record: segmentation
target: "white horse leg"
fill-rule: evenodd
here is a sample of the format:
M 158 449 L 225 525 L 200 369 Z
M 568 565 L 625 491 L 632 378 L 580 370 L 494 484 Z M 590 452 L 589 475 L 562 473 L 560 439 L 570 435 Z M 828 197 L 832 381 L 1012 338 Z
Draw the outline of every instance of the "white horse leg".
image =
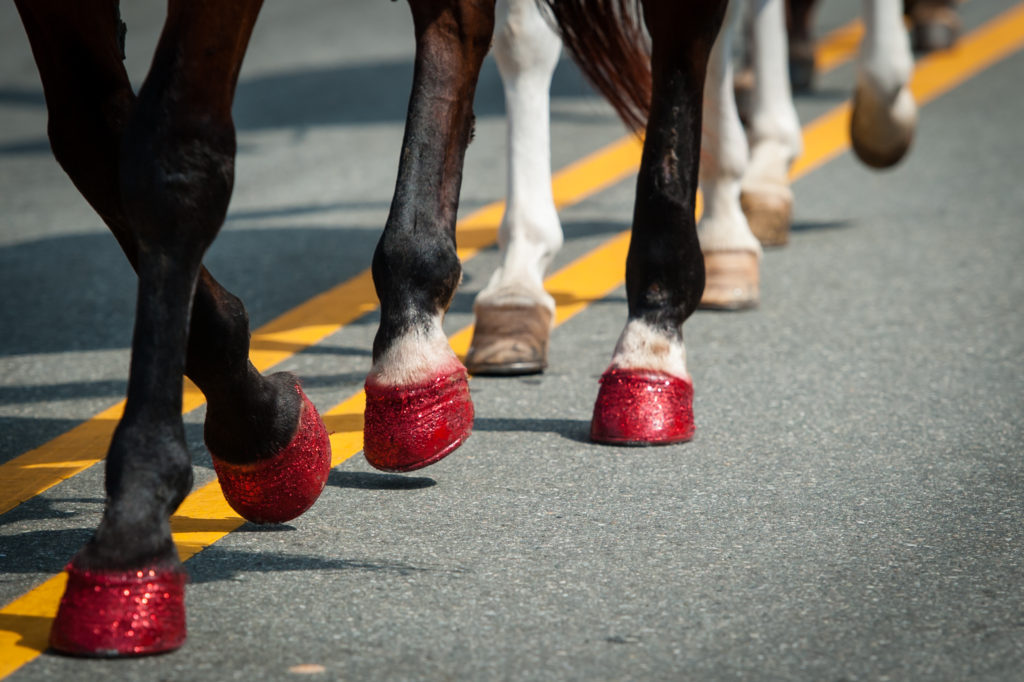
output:
M 494 43 L 494 53 L 503 81 L 509 124 L 508 204 L 499 231 L 501 264 L 475 302 L 476 325 L 466 365 L 473 374 L 528 374 L 542 371 L 546 365 L 547 346 L 554 317 L 555 302 L 543 288 L 543 279 L 550 262 L 564 241 L 551 189 L 549 109 L 550 84 L 562 43 L 541 15 L 534 0 L 512 0 L 499 4 L 499 26 Z
M 721 309 L 741 309 L 756 306 L 759 296 L 759 264 L 762 248 L 751 231 L 740 205 L 740 182 L 748 163 L 748 150 L 746 136 L 738 115 L 733 90 L 733 70 L 731 57 L 733 34 L 741 12 L 736 3 L 730 3 L 728 14 L 710 55 L 705 86 L 700 180 L 704 198 L 704 212 L 698 232 L 705 263 L 705 286 L 701 307 Z
M 788 176 L 789 167 L 802 150 L 801 128 L 793 102 L 788 75 L 784 0 L 763 0 L 754 14 L 752 30 L 750 34 L 754 86 L 748 124 L 748 137 L 750 145 L 750 163 L 742 179 L 740 202 L 753 233 L 763 245 L 782 245 L 788 241 L 792 210 L 793 197 Z
M 858 57 L 856 85 L 851 122 L 851 138 L 854 151 L 863 162 L 875 168 L 884 168 L 894 165 L 904 156 L 911 143 L 917 119 L 917 107 L 908 86 L 913 69 L 913 57 L 901 9 L 901 0 L 864 0 L 865 34 Z

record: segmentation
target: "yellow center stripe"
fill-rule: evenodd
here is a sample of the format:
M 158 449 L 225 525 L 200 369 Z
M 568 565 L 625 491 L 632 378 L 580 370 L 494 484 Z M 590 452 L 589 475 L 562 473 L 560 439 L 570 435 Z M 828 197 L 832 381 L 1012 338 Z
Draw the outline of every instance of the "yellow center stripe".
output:
M 1024 47 L 1024 3 L 962 38 L 955 51 L 927 57 L 920 62 L 911 85 L 920 105 L 924 104 L 989 66 Z M 39 655 L 47 646 L 49 628 L 67 577 L 62 572 L 0 609 L 0 677 L 4 677 Z M 623 265 L 630 237 L 626 230 L 545 280 L 557 301 L 556 324 L 560 324 L 623 284 Z M 186 560 L 240 526 L 244 521 L 228 507 L 215 480 L 189 494 L 170 522 L 181 560 Z M 822 165 L 848 147 L 848 105 L 843 105 L 805 128 L 804 145 L 811 159 L 794 167 L 791 175 L 795 179 Z M 361 450 L 364 394 L 359 392 L 322 415 L 331 434 L 332 466 L 337 466 Z M 639 146 L 631 137 L 610 146 L 613 158 L 604 170 L 603 186 L 613 183 L 612 176 L 624 177 L 635 170 L 639 160 Z M 472 331 L 469 326 L 452 337 L 453 349 L 464 354 Z M 598 191 L 578 178 L 567 180 L 566 193 L 572 193 L 575 181 L 587 195 Z M 104 413 L 104 419 L 116 422 L 117 405 Z M 494 204 L 480 211 L 499 211 Z M 841 126 L 844 108 L 847 124 Z M 348 282 L 331 291 L 348 286 Z M 807 139 L 813 133 L 818 139 Z
M 369 269 L 320 294 L 252 332 L 249 357 L 259 371 L 264 372 L 325 338 L 347 324 L 376 309 L 377 301 Z M 0 465 L 0 514 L 92 466 L 103 458 L 124 408 L 123 400 L 47 443 Z M 641 145 L 637 138 L 629 135 L 564 168 L 553 176 L 552 189 L 556 206 L 560 209 L 578 202 L 618 182 L 635 171 L 639 163 Z M 458 255 L 463 262 L 494 242 L 505 207 L 504 202 L 494 202 L 465 217 L 457 225 Z M 856 48 L 858 20 L 825 36 L 819 47 L 822 70 L 832 68 L 851 56 Z M 206 403 L 203 394 L 186 378 L 182 410 L 187 413 Z

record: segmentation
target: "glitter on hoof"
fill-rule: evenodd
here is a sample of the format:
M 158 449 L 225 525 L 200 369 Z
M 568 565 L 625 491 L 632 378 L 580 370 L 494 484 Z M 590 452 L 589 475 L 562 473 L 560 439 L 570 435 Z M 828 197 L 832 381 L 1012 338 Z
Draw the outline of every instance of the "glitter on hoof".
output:
M 661 372 L 645 370 L 612 368 L 603 374 L 591 425 L 591 440 L 601 443 L 628 445 L 652 445 L 676 443 L 691 440 L 695 431 L 692 408 L 693 392 L 692 383 L 688 380 Z
M 69 655 L 96 657 L 141 656 L 171 651 L 182 646 L 186 638 L 184 591 L 187 575 L 180 566 L 152 568 L 130 571 L 102 571 L 80 570 L 72 564 L 67 565 L 68 581 L 50 632 L 50 646 L 55 650 Z
M 366 405 L 364 427 L 364 454 L 368 462 L 379 470 L 393 472 L 407 472 L 425 467 L 440 460 L 460 446 L 471 433 L 474 411 L 470 397 L 467 371 L 459 364 L 458 369 L 450 373 L 440 375 L 425 383 L 412 386 L 386 386 L 369 379 L 366 383 Z
M 223 494 L 231 507 L 244 518 L 255 523 L 284 523 L 297 517 L 310 508 L 318 498 L 325 486 L 331 466 L 331 451 L 328 433 L 318 412 L 298 385 L 295 386 L 302 400 L 298 429 L 291 442 L 276 455 L 253 463 L 235 464 L 221 460 L 211 453 Z

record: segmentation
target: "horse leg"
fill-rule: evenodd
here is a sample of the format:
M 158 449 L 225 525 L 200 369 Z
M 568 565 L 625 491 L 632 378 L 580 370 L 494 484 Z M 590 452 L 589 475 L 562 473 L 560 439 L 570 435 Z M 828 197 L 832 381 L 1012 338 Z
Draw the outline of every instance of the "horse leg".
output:
M 292 374 L 282 372 L 264 378 L 249 361 L 248 317 L 242 302 L 219 285 L 206 269 L 201 267 L 191 315 L 186 373 L 207 396 L 206 439 L 227 500 L 241 515 L 252 521 L 286 521 L 308 508 L 323 489 L 331 457 L 325 428 Z M 124 213 L 119 185 L 121 140 L 136 102 L 122 61 L 116 0 L 94 0 L 72 3 L 18 2 L 38 66 L 50 112 L 49 133 L 54 154 L 80 192 L 110 228 L 134 268 L 138 271 L 138 239 Z M 73 74 L 66 66 L 75 63 Z
M 857 76 L 851 120 L 851 140 L 854 151 L 865 164 L 875 168 L 889 167 L 901 160 L 911 145 L 917 118 L 917 107 L 908 85 L 913 69 L 913 57 L 898 0 L 863 0 L 865 32 L 857 62 Z
M 759 269 L 761 246 L 752 232 L 740 204 L 740 183 L 749 161 L 746 134 L 739 119 L 732 87 L 732 38 L 741 10 L 739 3 L 730 3 L 728 15 L 714 44 L 707 66 L 707 87 L 704 94 L 703 133 L 700 178 L 704 196 L 704 211 L 698 232 L 704 257 L 706 281 L 701 305 L 706 308 L 735 310 L 754 307 L 759 301 Z
M 701 135 L 702 95 L 708 58 L 725 13 L 725 2 L 678 3 L 674 0 L 645 0 L 643 7 L 645 21 L 652 39 L 653 93 L 637 187 L 631 243 L 627 257 L 626 280 L 629 316 L 608 369 L 603 375 L 591 427 L 592 440 L 609 443 L 659 444 L 687 440 L 693 436 L 692 385 L 686 366 L 682 324 L 696 308 L 702 293 L 703 263 L 694 219 Z M 731 78 L 721 87 L 731 94 Z
M 551 189 L 549 105 L 550 85 L 562 42 L 541 15 L 535 0 L 511 0 L 498 6 L 505 10 L 494 44 L 494 53 L 503 81 L 508 119 L 508 201 L 499 231 L 501 263 L 486 286 L 478 295 L 474 304 L 475 322 L 474 335 L 465 364 L 472 374 L 511 375 L 538 373 L 545 369 L 548 343 L 556 306 L 552 297 L 544 290 L 542 278 L 564 240 Z
M 387 221 L 373 258 L 372 273 L 380 304 L 381 321 L 373 345 L 373 364 L 366 381 L 364 453 L 371 466 L 388 471 L 411 471 L 438 461 L 459 446 L 471 432 L 473 413 L 466 370 L 455 356 L 442 329 L 442 321 L 462 275 L 455 244 L 455 224 L 464 155 L 473 127 L 472 103 L 480 66 L 490 44 L 494 23 L 494 0 L 410 0 L 416 35 L 415 71 L 395 194 Z
M 909 16 L 911 27 L 911 40 L 914 51 L 927 52 L 952 48 L 961 32 L 961 23 L 956 8 L 957 0 L 904 0 L 904 12 Z
M 788 175 L 789 167 L 802 149 L 801 131 L 786 71 L 786 38 L 783 0 L 758 0 L 759 7 L 755 13 L 751 35 L 752 64 L 754 71 L 754 86 L 747 130 L 750 147 L 750 162 L 741 181 L 740 202 L 753 233 L 764 246 L 784 245 L 788 240 L 792 211 L 793 198 Z
M 812 88 L 815 72 L 815 40 L 813 34 L 813 22 L 816 0 L 787 0 L 787 19 L 786 23 L 788 38 L 789 60 L 789 80 L 794 91 L 805 92 Z
M 116 4 L 98 2 L 71 6 L 35 1 L 18 4 L 42 74 L 51 116 L 50 132 L 58 158 L 115 231 L 139 272 L 139 287 L 127 402 L 106 457 L 106 509 L 94 536 L 69 564 L 67 587 L 51 632 L 51 646 L 64 652 L 83 655 L 138 655 L 170 650 L 180 646 L 185 637 L 183 590 L 185 579 L 170 533 L 169 517 L 192 487 L 191 461 L 185 445 L 181 409 L 190 308 L 203 254 L 223 222 L 231 190 L 235 144 L 230 112 L 235 80 L 260 3 L 252 0 L 219 7 L 172 1 L 150 73 L 134 102 L 118 58 Z M 106 177 L 91 180 L 80 172 L 91 150 L 97 152 L 97 166 Z M 63 81 L 58 72 L 62 56 L 73 66 Z M 95 142 L 77 139 L 84 128 L 101 135 Z M 76 103 L 92 105 L 88 112 L 66 108 Z M 75 116 L 81 116 L 83 129 L 76 129 Z

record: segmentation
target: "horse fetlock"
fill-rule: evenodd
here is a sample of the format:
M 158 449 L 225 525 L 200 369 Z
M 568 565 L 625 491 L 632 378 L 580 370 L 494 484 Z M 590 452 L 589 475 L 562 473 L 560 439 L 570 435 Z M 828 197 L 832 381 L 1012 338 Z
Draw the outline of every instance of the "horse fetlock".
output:
M 688 378 L 685 347 L 680 326 L 642 318 L 629 319 L 619 338 L 614 351 L 610 367 L 614 369 L 635 369 L 661 372 L 682 378 Z
M 144 417 L 128 416 L 128 412 L 117 427 L 107 455 L 106 474 L 106 487 L 110 506 L 123 498 L 136 497 L 143 500 L 136 509 L 143 518 L 150 512 L 167 517 L 176 509 L 191 489 L 193 478 L 191 459 L 185 443 L 183 426 L 179 417 L 171 423 L 159 423 Z
M 204 438 L 209 450 L 222 460 L 236 464 L 250 464 L 277 454 L 294 438 L 300 419 L 303 403 L 299 380 L 289 372 L 282 372 L 264 377 L 251 364 L 244 377 L 231 386 L 219 386 L 217 390 L 206 394 L 208 404 L 204 427 Z
M 441 315 L 423 319 L 422 323 L 396 330 L 382 323 L 374 342 L 374 358 L 368 380 L 376 384 L 391 386 L 407 386 L 420 384 L 440 374 L 452 373 L 462 366 L 455 355 L 441 326 Z
M 705 254 L 712 251 L 749 251 L 760 256 L 761 250 L 760 242 L 751 230 L 750 224 L 741 202 L 740 188 L 736 186 L 736 195 L 730 195 L 727 201 L 720 201 L 713 204 L 709 201 L 708 206 L 698 226 L 697 230 L 701 251 Z

